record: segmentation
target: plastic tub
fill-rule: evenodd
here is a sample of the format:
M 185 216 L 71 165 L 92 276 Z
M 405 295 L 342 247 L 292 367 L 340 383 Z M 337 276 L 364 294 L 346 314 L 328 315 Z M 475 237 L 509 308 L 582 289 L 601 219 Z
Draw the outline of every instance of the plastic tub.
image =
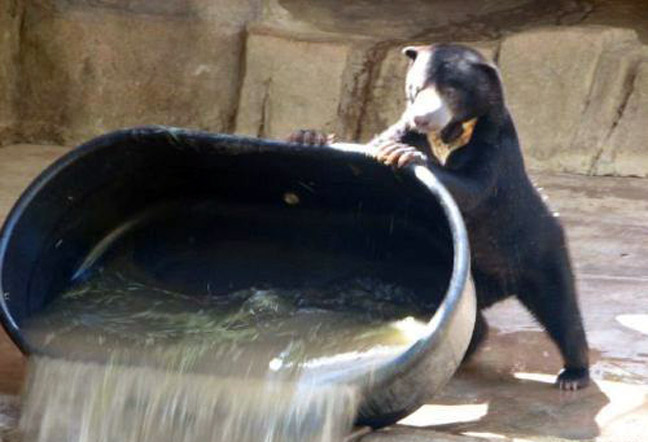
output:
M 143 217 L 154 219 L 160 207 L 173 207 L 177 217 L 137 243 L 139 264 L 162 285 L 197 292 L 209 281 L 211 290 L 262 281 L 276 284 L 307 285 L 350 276 L 354 273 L 375 274 L 416 291 L 418 297 L 439 299 L 440 307 L 431 313 L 425 336 L 370 374 L 363 367 L 349 370 L 341 381 L 357 384 L 364 395 L 356 422 L 376 427 L 390 424 L 412 411 L 448 381 L 460 364 L 471 336 L 475 318 L 475 298 L 469 270 L 469 248 L 464 224 L 452 197 L 425 166 L 409 166 L 398 173 L 366 156 L 361 145 L 338 145 L 321 148 L 163 127 L 145 127 L 109 133 L 76 148 L 49 167 L 27 188 L 7 218 L 0 237 L 0 284 L 2 325 L 24 354 L 43 352 L 26 341 L 20 325 L 96 265 L 115 242 Z M 229 256 L 212 252 L 220 241 L 275 242 L 280 253 L 251 252 Z

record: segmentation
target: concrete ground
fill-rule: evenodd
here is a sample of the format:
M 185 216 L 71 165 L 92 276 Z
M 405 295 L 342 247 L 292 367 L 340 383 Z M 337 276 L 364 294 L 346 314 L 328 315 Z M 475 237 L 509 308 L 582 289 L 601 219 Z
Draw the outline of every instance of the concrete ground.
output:
M 471 364 L 463 368 L 443 391 L 399 425 L 383 431 L 357 436 L 364 442 L 417 441 L 535 441 L 592 440 L 622 442 L 645 442 L 648 431 L 648 180 L 535 174 L 536 183 L 549 198 L 550 207 L 559 212 L 566 226 L 580 291 L 580 299 L 591 348 L 592 373 L 595 383 L 584 391 L 567 393 L 556 390 L 551 385 L 561 365 L 557 351 L 530 316 L 514 301 L 506 301 L 489 310 L 487 316 L 492 328 L 487 343 Z M 0 221 L 4 218 L 18 195 L 37 173 L 67 149 L 62 147 L 18 145 L 0 148 Z M 10 396 L 19 392 L 24 375 L 25 362 L 3 332 L 0 336 L 0 394 L 0 433 L 15 424 L 17 400 Z

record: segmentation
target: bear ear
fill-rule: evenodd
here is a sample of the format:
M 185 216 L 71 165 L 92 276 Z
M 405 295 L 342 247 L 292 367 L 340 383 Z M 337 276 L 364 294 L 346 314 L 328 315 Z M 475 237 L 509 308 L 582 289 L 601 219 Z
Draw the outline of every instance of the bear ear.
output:
M 485 100 L 492 105 L 498 103 L 502 104 L 504 101 L 504 95 L 502 79 L 498 68 L 492 62 L 479 62 L 476 66 L 483 74 L 482 81 L 477 81 L 477 88 L 483 92 Z
M 416 47 L 411 46 L 407 47 L 406 47 L 402 50 L 402 54 L 406 56 L 411 60 L 414 61 L 416 58 L 418 54 L 418 50 Z
M 501 79 L 500 75 L 499 70 L 492 62 L 484 61 L 477 64 L 476 67 L 486 74 L 491 81 L 495 81 L 501 84 Z

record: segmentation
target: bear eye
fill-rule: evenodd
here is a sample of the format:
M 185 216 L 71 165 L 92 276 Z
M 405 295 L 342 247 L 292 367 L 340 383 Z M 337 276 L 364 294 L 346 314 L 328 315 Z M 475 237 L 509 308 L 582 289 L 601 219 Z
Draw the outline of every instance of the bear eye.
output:
M 418 51 L 413 47 L 407 47 L 402 50 L 402 53 L 410 59 L 410 60 L 415 61 L 417 57 L 418 53 Z
M 407 90 L 407 97 L 410 102 L 414 102 L 414 101 L 419 93 L 422 89 L 422 88 L 414 86 L 415 85 L 408 85 Z
M 446 86 L 443 90 L 444 94 L 445 95 L 450 98 L 453 98 L 457 96 L 457 90 L 455 87 L 451 86 L 447 87 Z

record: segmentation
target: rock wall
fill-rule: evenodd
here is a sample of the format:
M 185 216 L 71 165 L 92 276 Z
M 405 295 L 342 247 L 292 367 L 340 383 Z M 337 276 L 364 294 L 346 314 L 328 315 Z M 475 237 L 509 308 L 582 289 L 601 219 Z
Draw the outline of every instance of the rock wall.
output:
M 568 172 L 589 173 L 596 170 L 601 150 L 606 147 L 609 135 L 623 110 L 627 84 L 636 69 L 637 60 L 644 49 L 633 30 L 599 27 L 554 28 L 522 33 L 504 39 L 501 46 L 499 60 L 510 108 L 515 120 L 528 164 L 532 167 Z
M 18 86 L 19 96 L 20 131 L 27 141 L 73 144 L 113 129 L 142 124 L 163 124 L 221 131 L 231 131 L 236 113 L 246 23 L 256 17 L 259 8 L 252 2 L 220 2 L 173 0 L 154 2 L 122 0 L 116 1 L 53 0 L 34 2 L 26 8 L 23 19 L 24 27 L 29 30 L 22 37 L 19 64 L 21 79 Z M 215 12 L 218 3 L 233 6 Z
M 633 80 L 627 95 L 627 100 L 622 103 L 623 107 L 622 111 L 601 147 L 600 155 L 595 165 L 593 172 L 599 174 L 628 176 L 648 176 L 648 51 L 645 47 L 641 52 L 643 56 L 642 61 L 632 73 Z
M 0 0 L 0 139 L 5 143 L 15 141 L 16 119 L 16 95 L 18 75 L 18 68 L 17 64 L 19 36 L 21 25 L 20 19 L 22 7 L 17 0 Z M 0 145 L 4 144 L 0 140 Z
M 163 124 L 281 139 L 294 128 L 313 128 L 336 133 L 345 140 L 366 141 L 398 118 L 404 106 L 403 84 L 408 61 L 399 53 L 405 44 L 435 41 L 431 36 L 480 37 L 470 43 L 500 65 L 510 108 L 516 121 L 527 163 L 533 169 L 593 174 L 648 176 L 648 126 L 646 118 L 648 49 L 633 30 L 601 26 L 550 26 L 516 31 L 524 23 L 541 24 L 553 20 L 551 14 L 538 13 L 533 20 L 513 2 L 501 3 L 502 11 L 482 11 L 484 17 L 460 32 L 441 20 L 424 35 L 409 35 L 406 26 L 387 27 L 401 15 L 397 10 L 370 23 L 352 20 L 360 12 L 340 0 L 322 0 L 315 9 L 304 9 L 302 0 L 87 0 L 0 0 L 0 111 L 0 144 L 17 141 L 65 144 L 76 144 L 109 130 L 143 124 Z M 586 2 L 577 7 L 565 0 L 552 0 L 570 20 L 578 22 L 593 16 Z M 449 2 L 433 0 L 444 5 L 449 16 L 464 10 Z M 502 29 L 502 14 L 514 16 L 515 28 Z M 343 19 L 333 21 L 327 8 L 338 8 Z M 417 0 L 405 0 L 403 4 L 422 8 Z M 394 6 L 386 0 L 382 3 L 386 11 Z M 340 22 L 347 28 L 335 29 Z
M 527 163 L 533 168 L 546 170 L 587 174 L 633 176 L 648 177 L 648 119 L 647 106 L 648 87 L 643 72 L 648 61 L 648 46 L 642 44 L 633 30 L 593 26 L 592 27 L 556 28 L 526 32 L 503 39 L 500 50 L 499 62 L 508 96 L 508 103 L 517 125 Z
M 648 61 L 648 47 L 642 44 L 633 30 L 598 26 L 542 28 L 514 34 L 497 41 L 468 43 L 496 62 L 501 70 L 509 107 L 515 120 L 527 164 L 531 169 L 588 174 L 610 174 L 626 176 L 648 176 L 648 134 L 646 68 Z M 281 138 L 295 128 L 313 128 L 336 133 L 348 140 L 366 141 L 398 119 L 405 103 L 403 87 L 408 62 L 399 52 L 404 43 L 394 44 L 369 40 L 330 39 L 325 44 L 310 35 L 285 36 L 269 27 L 260 32 L 253 29 L 248 38 L 247 68 L 242 90 L 236 131 L 247 135 Z
M 246 70 L 241 91 L 236 122 L 236 132 L 262 137 L 280 137 L 299 127 L 314 127 L 331 132 L 338 131 L 340 120 L 338 113 L 345 94 L 347 72 L 350 68 L 350 61 L 356 52 L 352 41 L 335 41 L 320 37 L 294 39 L 294 35 L 285 35 L 268 29 L 252 27 L 249 32 L 246 45 Z

